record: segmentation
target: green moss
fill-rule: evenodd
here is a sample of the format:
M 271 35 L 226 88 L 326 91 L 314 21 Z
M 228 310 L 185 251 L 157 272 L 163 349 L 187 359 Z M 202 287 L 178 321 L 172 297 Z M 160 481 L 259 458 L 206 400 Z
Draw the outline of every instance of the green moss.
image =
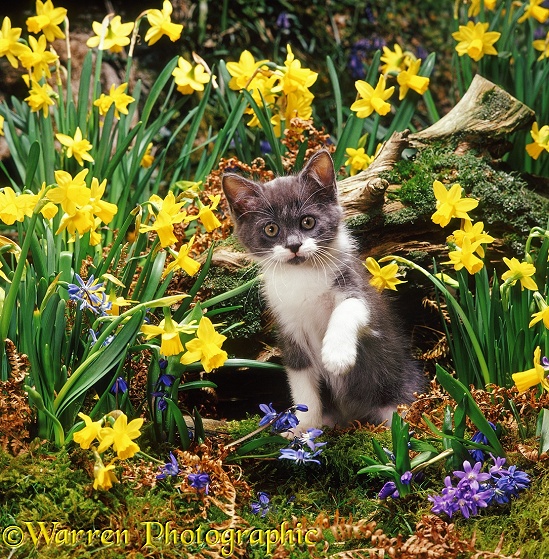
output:
M 381 173 L 381 177 L 394 184 L 400 184 L 401 188 L 396 193 L 407 209 L 387 217 L 390 223 L 412 222 L 416 219 L 429 219 L 435 208 L 435 200 L 432 188 L 433 181 L 438 180 L 448 185 L 459 183 L 467 194 L 479 200 L 479 207 L 472 212 L 475 220 L 483 220 L 488 231 L 497 235 L 499 231 L 508 236 L 515 235 L 516 245 L 523 243 L 531 227 L 544 223 L 549 212 L 549 200 L 528 189 L 525 181 L 517 175 L 494 167 L 491 161 L 480 156 L 472 150 L 465 153 L 456 154 L 452 149 L 435 146 L 419 151 L 413 159 L 399 161 L 392 170 Z
M 260 286 L 257 282 L 254 286 L 242 293 L 214 306 L 213 309 L 219 310 L 224 308 L 238 306 L 238 309 L 221 313 L 218 317 L 227 324 L 243 324 L 230 330 L 226 335 L 230 338 L 251 338 L 262 333 L 262 319 L 263 307 L 260 295 Z M 214 297 L 241 286 L 258 275 L 259 269 L 255 263 L 245 267 L 236 269 L 212 266 L 202 286 L 208 291 L 208 297 Z

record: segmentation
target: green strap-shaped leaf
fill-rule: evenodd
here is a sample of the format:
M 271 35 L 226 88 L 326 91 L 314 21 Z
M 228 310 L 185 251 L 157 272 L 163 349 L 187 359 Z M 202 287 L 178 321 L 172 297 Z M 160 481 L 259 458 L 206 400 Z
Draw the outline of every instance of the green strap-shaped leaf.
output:
M 84 393 L 123 359 L 128 348 L 139 331 L 144 318 L 145 310 L 136 311 L 115 335 L 114 340 L 107 346 L 90 354 L 86 360 L 76 369 L 60 391 L 54 402 L 54 411 L 58 417 L 72 402 Z M 101 336 L 97 343 L 101 343 Z
M 496 434 L 475 401 L 467 387 L 459 381 L 453 377 L 437 363 L 436 372 L 436 378 L 443 388 L 453 397 L 456 402 L 461 402 L 465 397 L 468 407 L 467 414 L 471 420 L 475 425 L 486 437 L 498 456 L 505 456 L 505 452 Z

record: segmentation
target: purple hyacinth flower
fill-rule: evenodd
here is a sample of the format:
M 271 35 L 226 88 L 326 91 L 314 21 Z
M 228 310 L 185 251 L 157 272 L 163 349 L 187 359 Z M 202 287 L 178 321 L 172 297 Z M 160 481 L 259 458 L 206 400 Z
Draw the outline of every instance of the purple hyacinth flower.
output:
M 393 481 L 389 481 L 384 484 L 379 493 L 378 496 L 379 499 L 384 500 L 390 497 L 394 499 L 399 498 L 399 493 L 396 485 Z

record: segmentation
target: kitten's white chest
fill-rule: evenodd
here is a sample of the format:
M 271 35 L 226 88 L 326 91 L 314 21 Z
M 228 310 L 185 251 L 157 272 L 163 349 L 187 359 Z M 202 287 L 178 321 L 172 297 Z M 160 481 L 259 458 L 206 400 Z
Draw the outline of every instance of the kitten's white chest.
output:
M 279 326 L 286 335 L 290 335 L 297 342 L 317 352 L 321 346 L 323 337 L 336 302 L 331 277 L 316 269 L 303 266 L 285 266 L 281 268 L 265 272 L 263 281 L 265 294 L 276 317 Z

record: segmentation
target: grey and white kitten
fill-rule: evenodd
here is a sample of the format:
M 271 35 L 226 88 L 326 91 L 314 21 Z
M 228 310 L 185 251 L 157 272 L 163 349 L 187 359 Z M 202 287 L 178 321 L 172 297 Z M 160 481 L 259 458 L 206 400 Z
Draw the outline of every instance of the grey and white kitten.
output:
M 338 203 L 336 179 L 332 159 L 326 149 L 314 153 L 300 174 L 276 178 L 264 184 L 254 182 L 235 174 L 224 174 L 223 188 L 229 203 L 237 237 L 261 267 L 264 294 L 277 322 L 283 358 L 294 404 L 307 404 L 308 412 L 299 412 L 299 431 L 322 426 L 345 426 L 355 419 L 376 424 L 385 421 L 389 423 L 398 404 L 413 401 L 413 392 L 422 390 L 424 377 L 408 355 L 408 347 L 395 324 L 397 319 L 380 293 L 369 284 L 364 267 L 357 257 L 356 246 L 342 222 L 342 209 Z

